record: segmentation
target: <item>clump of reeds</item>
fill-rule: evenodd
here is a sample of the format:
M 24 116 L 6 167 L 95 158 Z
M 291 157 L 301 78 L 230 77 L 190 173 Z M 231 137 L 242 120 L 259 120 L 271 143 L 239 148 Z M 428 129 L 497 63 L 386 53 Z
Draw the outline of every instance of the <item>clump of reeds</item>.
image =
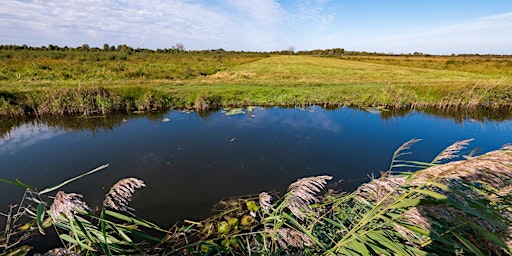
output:
M 360 186 L 353 194 L 356 199 L 367 204 L 382 204 L 388 206 L 393 205 L 398 198 L 405 200 L 427 200 L 438 199 L 445 203 L 433 203 L 421 205 L 417 205 L 403 213 L 402 219 L 409 223 L 439 236 L 449 237 L 464 242 L 471 252 L 487 252 L 501 253 L 504 245 L 510 249 L 511 242 L 512 212 L 510 196 L 512 177 L 512 147 L 506 146 L 499 150 L 493 151 L 483 155 L 440 165 L 435 164 L 445 160 L 450 160 L 458 156 L 459 152 L 466 147 L 471 140 L 463 140 L 455 143 L 443 150 L 432 162 L 433 166 L 416 172 L 406 177 L 400 177 L 387 175 Z M 419 235 L 400 225 L 395 225 L 396 230 L 408 239 L 412 237 L 419 239 Z M 422 237 L 421 242 L 436 243 L 435 239 Z M 467 242 L 465 237 L 470 233 L 478 238 Z M 501 203 L 502 207 L 496 208 L 496 201 Z M 406 143 L 405 149 L 411 143 Z
M 103 203 L 104 206 L 120 211 L 133 210 L 132 208 L 128 207 L 128 203 L 130 202 L 135 189 L 146 187 L 143 181 L 139 179 L 133 178 L 126 178 L 121 180 L 114 184 L 106 195 L 106 197 Z

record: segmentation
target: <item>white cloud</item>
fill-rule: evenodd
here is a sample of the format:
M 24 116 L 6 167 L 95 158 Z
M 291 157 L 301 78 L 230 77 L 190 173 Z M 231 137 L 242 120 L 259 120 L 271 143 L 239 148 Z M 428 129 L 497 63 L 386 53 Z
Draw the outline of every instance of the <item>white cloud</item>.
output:
M 73 43 L 77 46 L 83 43 L 98 45 L 105 43 L 123 44 L 124 43 L 153 48 L 162 47 L 169 47 L 178 40 L 186 40 L 190 42 L 203 42 L 220 38 L 222 29 L 228 22 L 227 18 L 204 5 L 192 3 L 185 1 L 166 1 L 162 0 L 144 1 L 124 0 L 120 1 L 114 0 L 101 1 L 85 0 L 59 1 L 55 0 L 41 1 L 36 0 L 28 1 L 17 1 L 9 0 L 0 7 L 0 28 L 9 34 L 2 35 L 3 40 L 16 39 L 23 37 L 43 37 L 39 41 L 48 43 L 63 42 L 67 44 Z M 169 45 L 162 45 L 162 41 L 167 41 Z
M 392 49 L 396 52 L 403 51 L 422 51 L 428 53 L 442 54 L 459 53 L 485 53 L 512 54 L 512 12 L 508 12 L 502 14 L 494 15 L 443 26 L 422 30 L 424 31 L 380 38 L 373 39 L 370 43 L 375 45 Z

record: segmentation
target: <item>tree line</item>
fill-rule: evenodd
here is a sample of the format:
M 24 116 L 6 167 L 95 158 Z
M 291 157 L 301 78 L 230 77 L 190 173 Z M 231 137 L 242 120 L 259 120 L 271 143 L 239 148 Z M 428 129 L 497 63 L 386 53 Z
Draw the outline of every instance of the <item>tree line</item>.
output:
M 120 52 L 130 54 L 135 52 L 150 53 L 162 53 L 166 54 L 177 53 L 257 53 L 270 54 L 293 55 L 325 56 L 330 57 L 353 56 L 442 56 L 440 55 L 426 54 L 421 52 L 407 53 L 385 53 L 361 51 L 347 51 L 343 48 L 338 48 L 320 49 L 296 51 L 294 47 L 290 47 L 284 50 L 278 51 L 227 51 L 221 48 L 217 49 L 197 50 L 187 50 L 185 46 L 181 43 L 177 43 L 169 48 L 158 49 L 138 48 L 134 48 L 125 44 L 118 45 L 116 46 L 105 43 L 102 47 L 91 47 L 87 44 L 83 44 L 77 47 L 61 46 L 50 44 L 47 46 L 38 46 L 40 47 L 29 46 L 25 44 L 21 45 L 0 45 L 0 50 L 10 50 L 19 51 L 23 50 L 38 51 L 61 51 L 104 52 Z M 476 56 L 484 57 L 497 56 L 503 56 L 505 55 L 485 54 L 452 54 L 449 56 L 463 56 L 467 57 Z

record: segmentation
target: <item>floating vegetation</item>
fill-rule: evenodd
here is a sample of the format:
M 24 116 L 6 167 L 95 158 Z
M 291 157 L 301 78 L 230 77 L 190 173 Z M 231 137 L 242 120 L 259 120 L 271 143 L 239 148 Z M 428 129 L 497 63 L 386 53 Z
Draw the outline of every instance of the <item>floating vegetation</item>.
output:
M 227 116 L 231 116 L 236 115 L 246 114 L 246 113 L 243 108 L 225 108 L 221 111 Z
M 389 111 L 389 110 L 382 106 L 379 106 L 375 107 L 365 107 L 361 109 L 372 114 L 381 114 L 383 112 Z

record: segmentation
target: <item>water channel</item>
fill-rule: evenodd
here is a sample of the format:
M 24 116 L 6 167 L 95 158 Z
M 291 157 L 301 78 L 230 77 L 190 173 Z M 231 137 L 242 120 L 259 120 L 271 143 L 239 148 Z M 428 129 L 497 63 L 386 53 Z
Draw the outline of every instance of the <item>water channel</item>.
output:
M 412 148 L 408 158 L 423 161 L 430 161 L 443 149 L 456 141 L 471 138 L 475 139 L 463 154 L 468 154 L 472 149 L 481 148 L 480 153 L 496 149 L 512 141 L 512 121 L 506 116 L 493 114 L 492 119 L 483 115 L 458 117 L 421 112 L 408 112 L 400 113 L 370 109 L 363 110 L 343 108 L 329 110 L 318 107 L 298 108 L 256 108 L 201 113 L 173 110 L 157 113 L 121 115 L 89 118 L 79 117 L 35 119 L 2 119 L 0 129 L 0 178 L 18 180 L 42 189 L 86 172 L 100 165 L 109 164 L 108 168 L 83 178 L 63 187 L 63 191 L 80 193 L 91 208 L 99 207 L 110 186 L 124 177 L 136 177 L 145 181 L 147 187 L 136 192 L 131 205 L 139 216 L 166 227 L 184 219 L 199 220 L 209 216 L 213 205 L 220 200 L 233 196 L 256 194 L 262 191 L 284 191 L 290 183 L 301 177 L 325 174 L 334 176 L 333 183 L 339 182 L 339 189 L 351 190 L 371 176 L 388 169 L 393 152 L 403 143 L 413 138 L 424 139 Z M 3 213 L 9 204 L 17 203 L 23 193 L 23 189 L 0 183 L 0 208 Z

